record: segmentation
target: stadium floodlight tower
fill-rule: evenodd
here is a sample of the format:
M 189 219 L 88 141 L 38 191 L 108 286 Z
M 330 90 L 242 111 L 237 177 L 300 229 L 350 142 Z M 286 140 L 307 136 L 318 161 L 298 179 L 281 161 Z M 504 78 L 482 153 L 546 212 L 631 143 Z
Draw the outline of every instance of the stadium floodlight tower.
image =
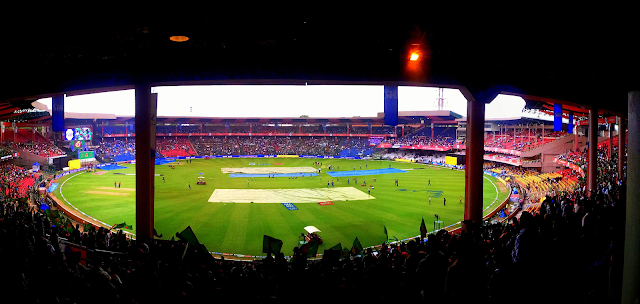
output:
M 444 99 L 444 88 L 440 87 L 439 89 L 438 87 L 438 97 L 436 100 L 436 106 L 438 110 L 438 111 L 443 110 L 447 107 L 448 107 L 448 103 L 446 99 L 445 97 Z

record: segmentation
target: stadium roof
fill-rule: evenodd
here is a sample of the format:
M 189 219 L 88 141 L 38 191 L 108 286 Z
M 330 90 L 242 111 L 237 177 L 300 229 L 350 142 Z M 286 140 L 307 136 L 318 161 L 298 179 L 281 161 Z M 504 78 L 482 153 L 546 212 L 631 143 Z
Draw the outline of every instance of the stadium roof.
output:
M 498 92 L 518 94 L 533 104 L 561 102 L 579 107 L 594 106 L 610 112 L 626 113 L 627 92 L 640 88 L 640 67 L 635 49 L 629 43 L 639 36 L 635 20 L 624 15 L 638 10 L 617 5 L 614 12 L 603 7 L 563 9 L 559 6 L 521 9 L 516 13 L 474 8 L 464 11 L 431 3 L 414 3 L 399 10 L 389 7 L 382 16 L 367 15 L 360 10 L 356 13 L 345 11 L 341 14 L 327 4 L 329 11 L 318 19 L 301 12 L 322 12 L 322 7 L 307 8 L 297 5 L 302 10 L 298 14 L 290 7 L 281 9 L 286 15 L 262 9 L 257 16 L 243 10 L 240 18 L 217 6 L 215 10 L 201 9 L 202 17 L 190 7 L 165 16 L 142 10 L 100 7 L 103 16 L 95 12 L 70 14 L 63 9 L 49 9 L 40 16 L 29 7 L 29 17 L 13 14 L 0 20 L 3 30 L 3 88 L 0 92 L 1 109 L 9 111 L 11 106 L 64 92 L 74 94 L 130 88 L 137 83 L 149 83 L 153 85 L 214 84 L 394 84 L 464 88 L 486 103 Z M 422 55 L 415 63 L 408 62 L 409 51 L 418 49 Z M 169 37 L 176 34 L 190 37 L 186 42 L 172 42 Z
M 201 124 L 205 123 L 209 124 L 232 123 L 254 123 L 271 124 L 275 123 L 286 124 L 295 124 L 304 123 L 317 124 L 321 123 L 338 124 L 365 124 L 369 123 L 378 125 L 384 123 L 384 113 L 378 113 L 377 117 L 292 117 L 265 117 L 261 118 L 225 117 L 205 117 L 159 116 L 157 119 L 157 124 Z M 398 111 L 398 118 L 399 124 L 407 124 L 448 122 L 453 122 L 462 116 L 454 112 L 447 110 L 441 111 Z M 135 117 L 129 116 L 117 116 L 113 114 L 91 113 L 81 113 L 65 112 L 65 119 L 69 121 L 76 121 L 81 124 L 93 121 L 100 123 L 105 120 L 110 124 L 116 124 L 133 123 Z M 36 109 L 41 110 L 45 113 L 38 115 L 33 115 L 24 119 L 29 122 L 48 123 L 51 119 L 51 110 L 45 105 L 39 102 L 35 102 L 31 105 Z M 10 112 L 0 118 L 7 119 L 24 116 L 24 114 Z
M 230 123 L 235 124 L 246 123 L 275 124 L 318 124 L 322 123 L 337 124 L 366 124 L 370 123 L 376 125 L 384 124 L 384 117 L 360 117 L 342 118 L 302 117 L 293 118 L 289 117 L 275 118 L 270 117 L 264 118 L 202 117 L 179 117 L 159 116 L 157 119 L 157 124 L 217 124 Z M 103 121 L 114 124 L 134 123 L 134 117 L 128 116 L 119 116 L 103 114 L 89 114 L 65 113 L 65 119 L 71 123 L 75 120 L 79 123 L 87 123 L 91 121 L 95 121 L 99 124 Z M 453 116 L 399 116 L 398 121 L 400 125 L 427 123 L 450 122 L 454 122 Z M 43 122 L 47 122 L 51 119 L 51 115 L 44 118 L 39 118 L 38 121 Z

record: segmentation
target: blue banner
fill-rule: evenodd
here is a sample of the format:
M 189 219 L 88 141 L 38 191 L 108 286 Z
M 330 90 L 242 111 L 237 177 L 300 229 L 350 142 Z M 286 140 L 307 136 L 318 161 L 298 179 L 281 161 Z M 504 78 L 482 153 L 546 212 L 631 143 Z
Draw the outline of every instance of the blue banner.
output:
M 64 95 L 57 95 L 52 97 L 52 130 L 55 132 L 61 132 L 65 131 L 64 112 Z
M 569 112 L 568 121 L 568 132 L 569 134 L 573 134 L 573 113 L 571 112 Z
M 390 126 L 396 126 L 398 123 L 398 86 L 390 86 L 384 85 L 384 124 Z
M 562 131 L 562 106 L 563 105 L 555 103 L 557 104 L 554 104 L 554 131 Z

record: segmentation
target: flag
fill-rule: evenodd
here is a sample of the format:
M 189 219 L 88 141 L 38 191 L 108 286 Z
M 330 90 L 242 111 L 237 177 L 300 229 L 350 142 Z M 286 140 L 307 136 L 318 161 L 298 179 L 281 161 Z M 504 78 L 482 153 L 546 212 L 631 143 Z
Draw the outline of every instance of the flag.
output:
M 386 237 L 386 242 L 388 242 L 388 232 L 386 226 L 382 226 L 384 227 L 384 233 Z
M 573 134 L 573 112 L 569 112 L 568 121 L 568 134 Z
M 358 255 L 362 253 L 363 249 L 363 248 L 360 242 L 357 237 L 356 237 L 353 243 L 351 250 L 352 253 Z
M 46 211 L 52 225 L 54 225 L 55 227 L 59 227 L 63 224 L 62 217 L 60 216 L 60 212 L 57 210 L 52 210 L 50 209 Z
M 176 232 L 176 236 L 180 239 L 187 242 L 192 245 L 199 246 L 200 244 L 198 240 L 190 226 L 189 226 L 182 231 L 183 232 L 177 233 Z
M 338 251 L 342 250 L 342 246 L 341 243 L 339 243 L 334 246 L 328 249 L 331 250 L 338 250 Z
M 346 258 L 349 256 L 350 252 L 350 250 L 346 247 L 345 247 L 342 249 L 343 253 L 343 257 Z
M 265 235 L 263 237 L 263 253 L 271 253 L 276 254 L 280 253 L 283 243 L 281 240 Z
M 562 131 L 562 104 L 555 103 L 554 106 L 554 131 Z
M 328 249 L 325 249 L 322 258 L 323 263 L 327 262 L 331 263 L 336 262 L 341 258 L 339 257 L 343 254 L 342 250 L 342 246 L 339 242 L 338 244 Z
M 84 232 L 94 231 L 94 227 L 91 223 L 87 222 L 86 224 L 85 222 L 84 228 Z
M 422 220 L 420 228 L 420 232 L 421 238 L 425 238 L 427 233 L 427 230 L 426 225 L 423 217 Z
M 318 241 L 314 241 L 311 241 L 305 244 L 300 248 L 301 252 L 307 256 L 308 257 L 314 257 L 317 255 L 318 245 Z
M 133 229 L 133 225 L 129 225 L 125 223 L 127 222 L 122 222 L 124 223 L 116 224 L 112 227 L 112 229 L 115 228 L 126 229 L 131 230 Z
M 65 223 L 64 224 L 63 229 L 70 233 L 73 232 L 74 228 L 70 220 L 67 218 Z

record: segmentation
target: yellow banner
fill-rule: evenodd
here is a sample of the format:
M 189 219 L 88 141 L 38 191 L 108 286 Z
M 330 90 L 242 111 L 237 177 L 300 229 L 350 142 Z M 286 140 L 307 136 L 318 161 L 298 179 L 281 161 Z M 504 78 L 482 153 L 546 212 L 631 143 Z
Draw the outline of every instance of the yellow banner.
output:
M 402 162 L 413 162 L 412 160 L 404 159 L 395 159 L 395 161 Z
M 81 161 L 77 159 L 76 160 L 72 160 L 68 161 L 68 164 L 69 170 L 79 169 L 81 166 Z
M 457 158 L 455 157 L 445 156 L 445 164 L 456 166 L 457 164 Z
M 275 157 L 280 158 L 299 158 L 299 155 L 278 155 Z

